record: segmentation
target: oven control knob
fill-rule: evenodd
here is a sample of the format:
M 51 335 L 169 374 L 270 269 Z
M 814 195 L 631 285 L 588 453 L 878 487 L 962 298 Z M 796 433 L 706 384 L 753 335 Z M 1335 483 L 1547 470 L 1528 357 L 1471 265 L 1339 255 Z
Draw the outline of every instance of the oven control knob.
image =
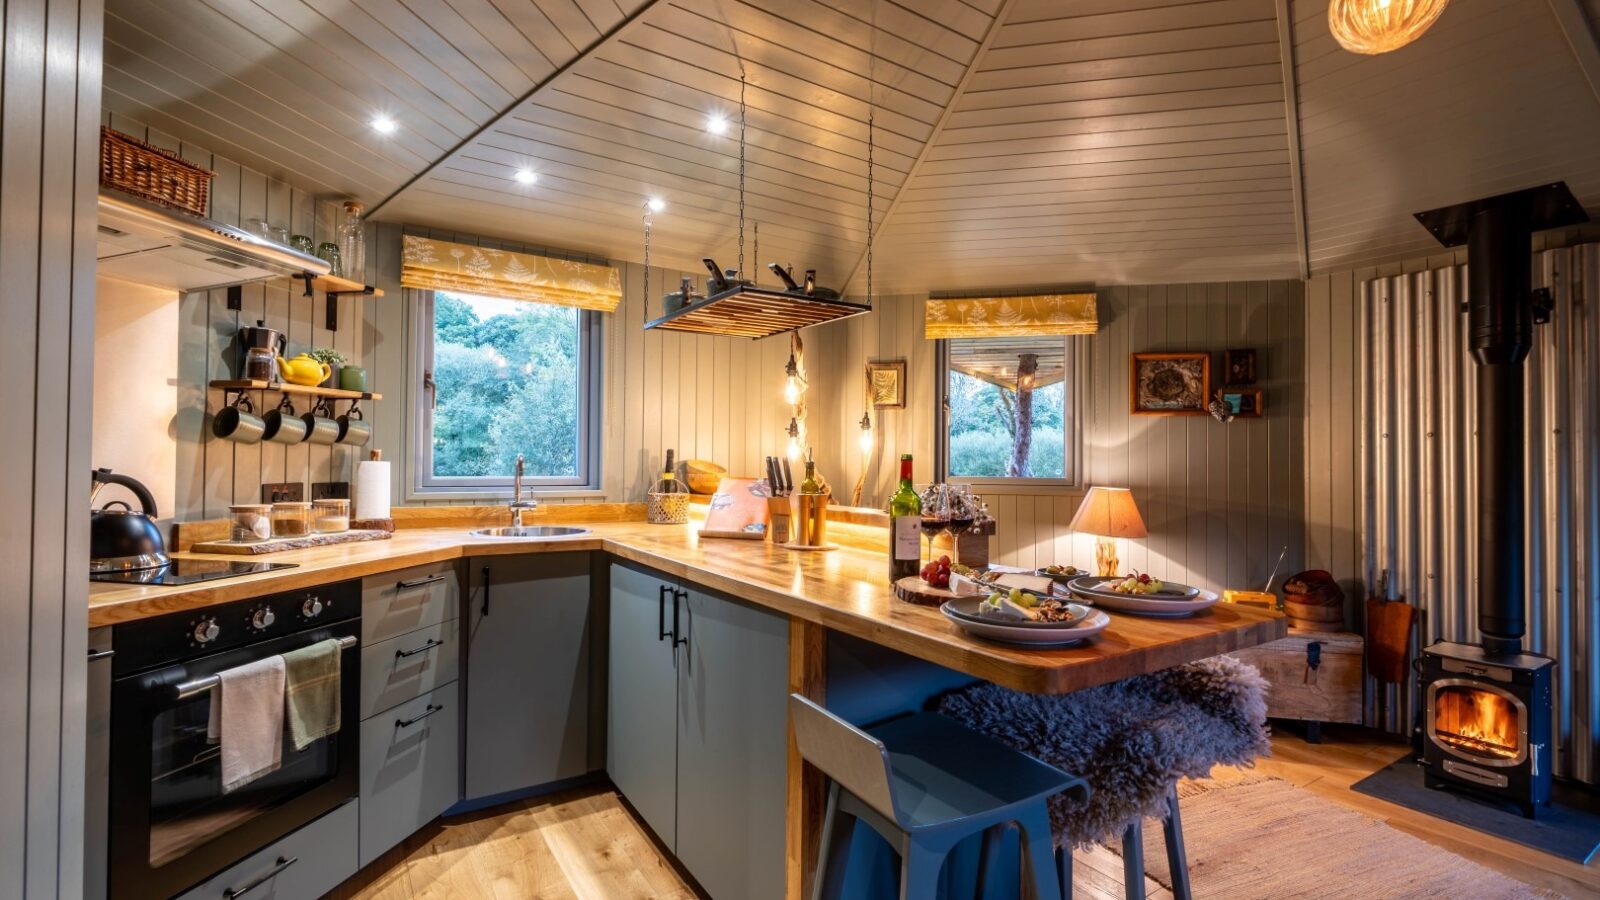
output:
M 264 630 L 271 626 L 275 620 L 275 613 L 269 608 L 264 608 L 258 610 L 252 615 L 251 622 L 252 626 L 258 630 Z
M 198 620 L 193 631 L 193 637 L 196 642 L 202 644 L 208 643 L 216 639 L 220 633 L 220 628 L 214 618 L 209 617 Z
M 302 608 L 302 613 L 305 618 L 314 618 L 319 615 L 323 611 L 324 605 L 317 596 L 310 596 L 304 602 Z

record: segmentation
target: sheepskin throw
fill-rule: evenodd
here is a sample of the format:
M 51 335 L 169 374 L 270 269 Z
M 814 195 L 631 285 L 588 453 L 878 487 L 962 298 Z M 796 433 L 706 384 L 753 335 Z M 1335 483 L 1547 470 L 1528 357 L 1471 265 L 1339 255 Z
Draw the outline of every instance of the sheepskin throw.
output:
M 1064 795 L 1050 799 L 1051 817 L 1057 847 L 1111 842 L 1139 817 L 1164 818 L 1166 789 L 1180 778 L 1204 778 L 1216 764 L 1247 766 L 1269 750 L 1265 697 L 1267 684 L 1256 669 L 1231 657 L 1222 656 L 1065 695 L 1034 695 L 982 683 L 942 697 L 939 709 L 944 714 L 1011 747 L 1087 780 L 1091 793 L 1087 801 Z

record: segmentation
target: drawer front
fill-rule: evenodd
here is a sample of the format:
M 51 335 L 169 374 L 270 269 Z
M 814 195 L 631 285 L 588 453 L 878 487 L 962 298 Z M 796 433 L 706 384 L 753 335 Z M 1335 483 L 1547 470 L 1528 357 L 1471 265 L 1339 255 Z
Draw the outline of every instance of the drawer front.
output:
M 441 814 L 459 799 L 459 693 L 453 683 L 361 723 L 361 791 L 360 864 L 364 866 Z
M 180 900 L 225 900 L 238 896 L 254 900 L 303 900 L 322 896 L 358 871 L 357 848 L 359 820 L 358 802 L 351 801 L 256 853 L 180 896 Z
M 460 651 L 458 618 L 448 620 L 392 639 L 363 646 L 361 652 L 361 704 L 359 717 L 363 720 L 399 704 L 411 700 L 458 679 Z
M 362 613 L 363 643 L 370 644 L 386 640 L 454 618 L 458 615 L 459 591 L 455 563 L 442 562 L 364 578 L 362 592 Z

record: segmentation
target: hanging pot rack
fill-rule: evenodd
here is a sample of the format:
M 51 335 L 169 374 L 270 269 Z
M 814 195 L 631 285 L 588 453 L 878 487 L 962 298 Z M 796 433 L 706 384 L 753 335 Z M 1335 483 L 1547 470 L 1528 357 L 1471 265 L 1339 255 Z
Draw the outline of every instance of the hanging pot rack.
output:
M 643 328 L 760 339 L 810 326 L 869 313 L 872 309 L 870 303 L 856 303 L 803 288 L 797 290 L 761 287 L 747 275 L 744 265 L 746 130 L 745 76 L 741 75 L 739 106 L 739 254 L 737 275 L 726 288 L 690 302 L 677 309 L 646 322 Z M 872 152 L 873 148 L 872 122 L 869 114 L 868 157 L 868 176 L 869 256 L 871 251 Z M 647 215 L 645 226 L 646 276 L 648 280 L 650 223 Z M 647 288 L 644 296 L 649 303 Z

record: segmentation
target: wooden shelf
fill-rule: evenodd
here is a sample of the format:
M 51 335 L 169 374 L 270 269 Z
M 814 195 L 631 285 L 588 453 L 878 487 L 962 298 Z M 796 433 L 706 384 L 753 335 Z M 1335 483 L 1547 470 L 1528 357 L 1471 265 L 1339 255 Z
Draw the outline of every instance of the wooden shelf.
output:
M 383 396 L 379 393 L 350 391 L 339 389 L 283 383 L 276 384 L 264 381 L 252 380 L 217 380 L 210 382 L 210 388 L 228 391 L 233 390 L 259 390 L 346 400 L 380 400 Z
M 381 289 L 371 288 L 361 283 L 344 278 L 328 275 L 311 277 L 311 286 L 315 291 L 326 294 L 357 294 L 375 297 L 383 297 L 384 293 Z M 306 280 L 304 276 L 292 276 L 294 280 L 302 283 Z

